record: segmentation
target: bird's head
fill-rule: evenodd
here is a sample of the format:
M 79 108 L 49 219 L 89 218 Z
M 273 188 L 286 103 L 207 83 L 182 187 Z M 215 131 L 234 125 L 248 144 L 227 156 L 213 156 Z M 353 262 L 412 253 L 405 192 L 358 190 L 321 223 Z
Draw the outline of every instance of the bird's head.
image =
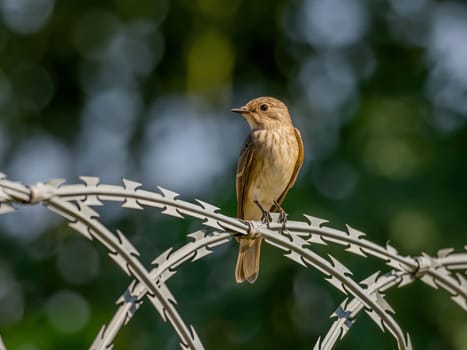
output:
M 292 122 L 286 105 L 281 101 L 272 97 L 260 97 L 252 100 L 242 107 L 232 109 L 232 112 L 241 113 L 248 123 L 251 129 L 269 129 L 283 126 L 292 125 Z

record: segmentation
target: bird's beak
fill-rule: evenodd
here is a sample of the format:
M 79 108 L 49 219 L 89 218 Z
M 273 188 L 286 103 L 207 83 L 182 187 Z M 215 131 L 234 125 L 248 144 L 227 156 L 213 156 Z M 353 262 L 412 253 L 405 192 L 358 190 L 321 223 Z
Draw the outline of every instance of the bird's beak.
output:
M 237 113 L 243 114 L 246 113 L 250 113 L 250 111 L 244 106 L 243 106 L 239 108 L 234 108 L 230 111 Z

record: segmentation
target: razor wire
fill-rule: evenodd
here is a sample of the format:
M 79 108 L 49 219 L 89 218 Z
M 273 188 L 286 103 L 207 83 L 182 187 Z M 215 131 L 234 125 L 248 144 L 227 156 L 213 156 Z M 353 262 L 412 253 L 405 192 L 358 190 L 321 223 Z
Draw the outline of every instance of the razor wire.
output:
M 435 258 L 425 254 L 416 257 L 402 256 L 390 245 L 381 246 L 364 238 L 365 234 L 349 226 L 344 231 L 326 226 L 329 221 L 305 214 L 306 221 L 287 221 L 285 231 L 275 214 L 271 223 L 247 222 L 221 214 L 219 208 L 200 200 L 193 203 L 179 199 L 177 193 L 159 187 L 159 193 L 141 189 L 142 184 L 126 179 L 122 179 L 122 185 L 101 184 L 98 177 L 81 177 L 82 184 L 64 184 L 64 180 L 55 180 L 28 186 L 7 179 L 6 175 L 0 173 L 0 214 L 6 214 L 15 210 L 14 203 L 31 204 L 42 203 L 48 208 L 68 220 L 70 227 L 90 240 L 96 240 L 108 250 L 109 257 L 128 275 L 135 278 L 117 301 L 118 308 L 112 319 L 100 329 L 90 348 L 94 350 L 112 348 L 114 339 L 122 327 L 130 321 L 146 297 L 165 322 L 169 322 L 180 339 L 180 347 L 186 349 L 200 349 L 204 348 L 193 326 L 188 326 L 176 309 L 176 300 L 165 283 L 184 263 L 198 260 L 210 254 L 213 248 L 228 243 L 233 235 L 262 235 L 266 242 L 285 252 L 284 256 L 305 267 L 312 267 L 323 274 L 325 280 L 347 297 L 331 316 L 334 320 L 325 336 L 316 341 L 314 350 L 331 349 L 345 336 L 360 312 L 364 310 L 382 331 L 389 331 L 395 339 L 399 349 L 412 349 L 409 335 L 402 330 L 394 318 L 394 311 L 384 297 L 387 290 L 394 287 L 400 288 L 418 279 L 433 288 L 446 290 L 454 302 L 467 312 L 467 281 L 460 271 L 467 272 L 467 252 L 455 252 L 450 248 L 441 249 Z M 154 259 L 149 272 L 139 260 L 139 252 L 119 229 L 114 233 L 99 221 L 99 214 L 95 209 L 108 201 L 121 202 L 123 208 L 142 210 L 146 207 L 160 208 L 161 213 L 182 219 L 187 216 L 200 219 L 207 228 L 186 235 L 192 240 L 175 251 L 172 247 Z M 353 281 L 351 270 L 330 254 L 326 259 L 309 248 L 314 244 L 327 245 L 331 243 L 343 246 L 345 251 L 364 257 L 371 256 L 383 260 L 391 270 L 383 275 L 379 270 L 360 282 Z

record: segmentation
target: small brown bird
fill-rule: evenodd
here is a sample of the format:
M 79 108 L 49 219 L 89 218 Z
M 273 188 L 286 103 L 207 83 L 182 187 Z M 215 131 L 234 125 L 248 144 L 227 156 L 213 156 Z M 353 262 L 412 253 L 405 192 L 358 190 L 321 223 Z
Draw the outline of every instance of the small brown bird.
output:
M 280 206 L 289 190 L 293 185 L 304 160 L 304 149 L 302 140 L 299 130 L 294 127 L 286 105 L 279 100 L 271 97 L 260 97 L 249 101 L 244 107 L 232 109 L 233 112 L 241 113 L 248 123 L 251 130 L 242 148 L 237 166 L 236 181 L 237 207 L 237 217 L 246 220 L 261 220 L 269 222 L 269 211 L 280 211 L 285 221 L 285 213 Z M 236 282 L 240 283 L 246 280 L 251 283 L 255 282 L 258 277 L 261 245 L 262 241 L 261 237 L 254 238 L 246 236 L 238 239 L 240 245 L 235 274 Z

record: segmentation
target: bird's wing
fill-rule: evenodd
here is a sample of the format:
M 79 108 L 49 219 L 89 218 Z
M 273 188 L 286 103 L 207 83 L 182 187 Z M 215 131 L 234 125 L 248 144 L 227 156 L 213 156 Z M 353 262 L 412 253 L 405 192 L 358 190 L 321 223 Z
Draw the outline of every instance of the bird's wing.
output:
M 298 155 L 296 163 L 290 180 L 288 184 L 283 192 L 276 201 L 280 204 L 282 203 L 286 195 L 289 190 L 294 184 L 298 175 L 300 169 L 303 163 L 304 159 L 304 147 L 300 132 L 297 128 L 294 128 L 296 138 L 298 146 Z M 278 209 L 273 206 L 274 211 Z
M 237 166 L 236 181 L 237 207 L 237 218 L 244 218 L 244 206 L 245 198 L 247 194 L 246 192 L 249 187 L 251 170 L 250 170 L 254 157 L 254 146 L 253 142 L 252 134 L 250 133 L 244 143 L 241 151 Z

